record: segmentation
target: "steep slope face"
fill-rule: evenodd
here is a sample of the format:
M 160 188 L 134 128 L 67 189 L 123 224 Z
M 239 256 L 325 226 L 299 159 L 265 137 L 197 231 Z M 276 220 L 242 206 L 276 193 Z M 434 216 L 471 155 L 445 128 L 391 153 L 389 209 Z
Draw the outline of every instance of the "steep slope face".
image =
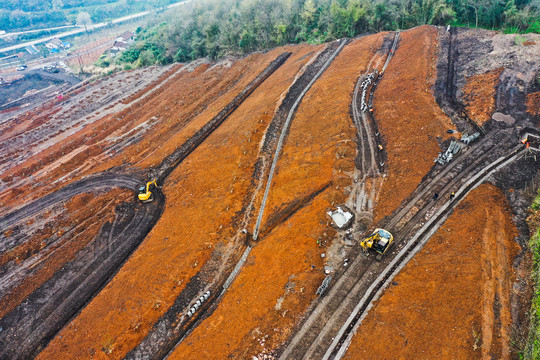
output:
M 386 358 L 401 359 L 420 358 L 424 359 L 443 358 L 464 359 L 511 358 L 511 307 L 510 296 L 516 275 L 512 264 L 520 246 L 515 243 L 516 229 L 511 219 L 511 212 L 502 192 L 492 185 L 483 185 L 469 195 L 417 256 L 400 273 L 362 323 L 344 359 L 379 359 Z M 374 336 L 385 341 L 373 341 Z
M 317 326 L 305 348 L 294 343 L 295 358 L 319 358 L 342 337 L 337 334 L 380 275 L 386 275 L 419 228 L 434 219 L 447 201 L 454 208 L 463 197 L 458 190 L 493 164 L 488 180 L 503 189 L 514 211 L 521 242 L 526 231 L 522 224 L 525 190 L 540 168 L 534 152 L 521 146 L 522 128 L 538 125 L 535 76 L 537 59 L 526 72 L 522 63 L 506 67 L 501 51 L 509 38 L 490 32 L 446 29 L 424 26 L 394 34 L 384 33 L 319 45 L 286 46 L 216 63 L 208 61 L 121 73 L 76 90 L 66 98 L 0 126 L 0 167 L 5 170 L 1 179 L 0 285 L 11 292 L 0 297 L 0 356 L 47 359 L 67 358 L 120 359 L 288 357 L 284 351 L 295 334 Z M 443 229 L 412 260 L 359 328 L 348 357 L 386 357 L 382 347 L 366 353 L 365 338 L 393 338 L 392 356 L 424 353 L 436 358 L 441 339 L 456 331 L 463 340 L 445 348 L 446 354 L 508 357 L 511 322 L 517 323 L 523 286 L 513 286 L 519 248 L 514 242 L 516 231 L 501 191 L 487 185 L 468 196 L 443 228 L 452 228 L 453 238 Z M 362 252 L 357 242 L 373 228 L 387 225 L 396 230 L 396 243 L 379 263 Z M 464 148 L 448 166 L 432 163 L 438 152 L 460 136 L 448 134 L 447 129 L 483 131 L 480 140 Z M 326 212 L 344 204 L 357 216 L 350 231 L 336 229 Z M 154 176 L 165 181 L 151 204 L 138 203 L 133 191 Z M 412 339 L 425 332 L 440 339 L 413 343 L 401 335 L 404 327 Z M 316 293 L 327 273 L 333 275 L 326 293 L 320 298 Z M 401 308 L 401 296 L 411 311 L 398 322 L 392 318 Z M 416 316 L 419 305 L 432 322 L 424 322 Z M 466 325 L 456 330 L 446 325 L 459 322 L 463 316 Z M 534 48 L 512 49 L 512 54 L 529 54 Z M 455 302 L 445 308 L 438 291 Z M 467 294 L 483 308 L 470 309 Z M 269 76 L 256 80 L 281 58 Z M 382 78 L 378 75 L 386 58 L 387 67 Z M 484 49 L 493 49 L 493 54 L 482 58 Z M 138 237 L 124 240 L 132 229 Z M 384 316 L 388 327 L 375 323 Z M 458 191 L 454 202 L 448 196 Z
M 317 50 L 317 47 L 300 46 L 287 48 L 294 52 L 290 59 L 243 103 L 221 127 L 214 133 L 172 173 L 163 191 L 167 199 L 167 205 L 160 220 L 145 241 L 112 281 L 51 343 L 38 358 L 52 358 L 66 354 L 79 358 L 122 358 L 145 338 L 155 324 L 178 300 L 183 304 L 185 296 L 194 296 L 193 292 L 206 287 L 222 276 L 229 262 L 227 258 L 234 257 L 243 241 L 233 241 L 239 231 L 238 215 L 245 205 L 243 201 L 250 187 L 259 144 L 281 94 L 290 85 L 297 73 Z M 254 56 L 250 63 L 254 74 L 258 72 L 285 49 L 277 49 L 267 54 Z M 193 120 L 193 124 L 203 124 L 232 98 L 233 92 L 222 98 L 211 108 Z M 194 130 L 195 125 L 187 128 L 172 139 L 173 144 L 165 143 L 165 148 L 181 142 Z M 97 327 L 103 330 L 98 333 L 94 332 Z
M 247 358 L 268 356 L 289 336 L 310 303 L 316 297 L 315 292 L 324 276 L 322 271 L 324 260 L 321 255 L 326 249 L 318 245 L 324 240 L 331 244 L 335 231 L 328 226 L 326 210 L 345 201 L 349 194 L 356 153 L 353 145 L 355 140 L 355 129 L 349 116 L 349 106 L 356 79 L 360 73 L 365 72 L 371 59 L 382 43 L 385 34 L 378 34 L 354 40 L 343 49 L 325 72 L 307 93 L 295 115 L 280 158 L 270 194 L 259 240 L 247 259 L 245 266 L 212 315 L 205 319 L 169 356 L 173 359 L 221 358 Z

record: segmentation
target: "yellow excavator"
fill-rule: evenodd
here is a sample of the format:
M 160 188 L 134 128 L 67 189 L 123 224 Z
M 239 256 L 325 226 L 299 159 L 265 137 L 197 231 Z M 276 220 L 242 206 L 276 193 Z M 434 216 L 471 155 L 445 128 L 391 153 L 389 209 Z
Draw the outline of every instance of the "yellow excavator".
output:
M 377 228 L 371 235 L 362 240 L 360 244 L 363 250 L 366 252 L 371 249 L 377 253 L 376 260 L 379 261 L 381 260 L 383 256 L 393 243 L 393 235 L 388 231 L 384 229 Z
M 139 187 L 138 198 L 141 202 L 146 203 L 150 202 L 154 200 L 154 192 L 156 191 L 157 185 L 157 180 L 155 179 L 150 181 L 146 184 L 146 186 Z

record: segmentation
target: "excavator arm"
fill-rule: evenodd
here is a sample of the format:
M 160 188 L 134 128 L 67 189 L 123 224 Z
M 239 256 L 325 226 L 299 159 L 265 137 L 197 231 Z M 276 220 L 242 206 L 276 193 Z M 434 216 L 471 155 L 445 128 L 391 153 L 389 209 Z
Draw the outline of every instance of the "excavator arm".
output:
M 376 229 L 372 234 L 363 240 L 362 240 L 360 244 L 363 250 L 366 252 L 370 249 L 374 250 L 377 253 L 382 257 L 382 256 L 393 243 L 393 235 L 386 230 L 382 229 Z
M 157 182 L 155 178 L 154 180 L 150 181 L 144 186 L 139 189 L 138 198 L 140 201 L 144 202 L 144 203 L 153 201 L 154 197 L 153 193 L 157 187 Z

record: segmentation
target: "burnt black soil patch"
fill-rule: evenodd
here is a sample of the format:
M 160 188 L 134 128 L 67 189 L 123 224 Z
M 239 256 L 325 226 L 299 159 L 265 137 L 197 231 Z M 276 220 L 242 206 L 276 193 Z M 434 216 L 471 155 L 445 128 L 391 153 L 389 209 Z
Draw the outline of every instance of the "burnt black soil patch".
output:
M 30 99 L 22 100 L 14 103 L 14 101 L 21 98 L 29 91 L 38 91 L 46 88 L 52 85 L 56 86 L 66 84 L 72 86 L 80 82 L 80 79 L 72 75 L 65 73 L 52 74 L 39 70 L 33 70 L 24 74 L 24 77 L 11 83 L 10 85 L 0 87 L 0 110 L 10 107 L 19 106 L 23 103 L 31 101 Z
M 443 111 L 448 115 L 459 130 L 464 133 L 472 133 L 476 131 L 484 132 L 468 115 L 463 104 L 460 100 L 459 92 L 466 80 L 464 63 L 465 64 L 473 60 L 479 56 L 483 56 L 493 50 L 489 40 L 482 42 L 466 38 L 460 41 L 458 35 L 466 29 L 456 28 L 451 28 L 449 32 L 440 27 L 439 34 L 439 42 L 440 48 L 437 66 L 437 78 L 433 88 L 436 101 Z
M 114 224 L 106 223 L 95 240 L 78 253 L 75 259 L 67 264 L 50 279 L 42 285 L 12 311 L 0 320 L 3 330 L 0 334 L 0 359 L 27 359 L 35 357 L 39 352 L 108 282 L 143 240 L 159 218 L 163 210 L 164 200 L 160 195 L 152 204 L 142 204 L 138 202 L 122 203 L 116 207 L 117 220 Z

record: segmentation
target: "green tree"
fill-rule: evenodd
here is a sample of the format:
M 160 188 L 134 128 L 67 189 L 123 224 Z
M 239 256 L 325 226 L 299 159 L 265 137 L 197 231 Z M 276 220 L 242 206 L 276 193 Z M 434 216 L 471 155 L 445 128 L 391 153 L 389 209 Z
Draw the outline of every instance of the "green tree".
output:
M 391 30 L 392 28 L 392 19 L 390 10 L 384 1 L 380 1 L 375 4 L 373 13 L 370 21 L 372 30 L 376 31 Z
M 52 0 L 51 3 L 51 4 L 53 11 L 61 11 L 64 5 L 62 0 Z
M 246 53 L 253 50 L 255 43 L 255 38 L 253 34 L 251 33 L 246 29 L 244 29 L 241 35 L 239 43 L 240 49 L 245 53 Z
M 275 41 L 276 45 L 284 45 L 286 42 L 286 38 L 287 26 L 283 24 L 277 24 L 274 31 L 275 35 Z
M 219 39 L 220 31 L 219 23 L 215 22 L 208 25 L 205 29 L 205 35 L 206 51 L 209 56 L 214 59 L 218 57 L 220 49 Z
M 313 28 L 317 23 L 317 9 L 313 0 L 307 0 L 304 5 L 303 10 L 300 15 L 301 18 L 308 31 L 312 30 Z
M 88 12 L 83 11 L 78 14 L 77 17 L 76 21 L 77 25 L 82 26 L 80 25 L 84 26 L 86 34 L 88 35 L 87 25 L 90 25 L 92 22 L 90 16 Z
M 335 0 L 331 3 L 330 12 L 331 18 L 330 29 L 330 33 L 332 37 L 339 38 L 350 36 L 350 30 L 352 27 L 352 19 L 348 10 L 348 9 L 342 7 L 339 1 Z

